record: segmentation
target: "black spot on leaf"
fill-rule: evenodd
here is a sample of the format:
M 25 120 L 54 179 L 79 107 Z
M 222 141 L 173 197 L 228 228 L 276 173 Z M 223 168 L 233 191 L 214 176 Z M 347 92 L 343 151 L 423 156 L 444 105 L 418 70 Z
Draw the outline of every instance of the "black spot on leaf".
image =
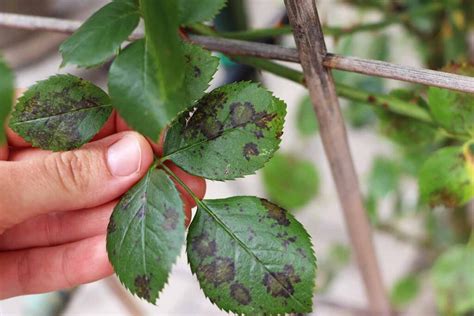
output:
M 137 296 L 147 300 L 150 300 L 150 289 L 151 291 L 150 284 L 151 279 L 149 276 L 145 275 L 140 275 L 135 278 L 135 279 L 134 283 L 136 291 Z
M 252 300 L 250 295 L 250 291 L 243 285 L 239 283 L 235 283 L 230 286 L 230 293 L 231 297 L 235 299 L 238 302 L 243 305 L 249 305 Z
M 277 221 L 278 224 L 284 226 L 288 226 L 290 225 L 290 221 L 288 219 L 286 215 L 288 213 L 284 209 L 264 199 L 260 199 L 264 207 L 268 210 L 268 214 L 267 217 Z
M 193 68 L 193 73 L 195 78 L 197 78 L 201 76 L 201 69 L 199 67 L 195 66 Z
M 243 154 L 246 159 L 249 160 L 251 156 L 257 156 L 259 155 L 259 151 L 258 146 L 254 143 L 246 143 L 243 149 Z
M 285 265 L 283 272 L 276 272 L 266 273 L 263 280 L 263 284 L 266 286 L 267 292 L 274 297 L 285 297 L 287 298 L 294 294 L 294 284 L 302 281 L 297 274 L 296 276 L 294 269 L 292 265 Z
M 253 105 L 249 102 L 242 103 L 238 102 L 237 103 L 233 103 L 230 107 L 230 114 L 231 122 L 233 127 L 241 126 L 245 126 L 248 123 L 253 121 L 255 116 L 255 110 Z
M 257 113 L 254 118 L 254 119 L 256 126 L 262 129 L 269 129 L 269 123 L 273 121 L 277 116 L 277 114 L 275 113 L 270 114 L 264 111 Z
M 216 287 L 224 283 L 230 282 L 234 280 L 235 276 L 235 267 L 234 263 L 230 258 L 226 258 L 218 257 L 213 261 L 209 264 L 200 267 L 200 272 L 204 277 L 207 282 L 212 283 Z
M 179 215 L 177 211 L 174 208 L 170 207 L 166 207 L 165 209 L 163 227 L 166 230 L 175 230 L 178 224 L 179 219 Z
M 143 219 L 145 217 L 145 213 L 146 207 L 145 205 L 141 205 L 137 213 L 136 212 L 136 217 L 139 219 Z
M 208 235 L 205 231 L 202 234 L 192 239 L 191 244 L 192 250 L 196 252 L 201 259 L 203 259 L 207 257 L 214 256 L 217 250 L 216 240 L 210 240 Z
M 116 231 L 117 227 L 115 222 L 114 217 L 111 217 L 108 224 L 107 229 L 107 233 L 110 234 Z

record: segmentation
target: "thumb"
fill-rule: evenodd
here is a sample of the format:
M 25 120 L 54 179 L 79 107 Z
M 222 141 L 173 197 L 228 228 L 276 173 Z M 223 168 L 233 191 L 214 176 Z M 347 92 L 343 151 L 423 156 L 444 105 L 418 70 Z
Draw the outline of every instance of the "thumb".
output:
M 2 180 L 0 184 L 0 232 L 31 217 L 49 212 L 75 210 L 94 207 L 108 202 L 122 195 L 146 173 L 153 160 L 153 151 L 145 138 L 134 132 L 125 132 L 108 137 L 73 151 L 49 154 L 37 159 L 17 162 L 0 162 L 0 176 Z

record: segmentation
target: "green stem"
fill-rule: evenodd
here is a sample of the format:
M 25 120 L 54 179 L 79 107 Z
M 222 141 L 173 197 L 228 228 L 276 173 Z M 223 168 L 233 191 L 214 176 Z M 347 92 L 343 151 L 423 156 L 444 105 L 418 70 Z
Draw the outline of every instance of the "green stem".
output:
M 239 63 L 247 65 L 253 67 L 257 69 L 266 71 L 276 75 L 282 77 L 300 84 L 305 85 L 305 81 L 304 76 L 302 72 L 288 67 L 281 64 L 264 59 L 260 58 L 243 56 L 230 56 L 231 59 Z
M 381 107 L 395 113 L 416 119 L 432 125 L 433 121 L 428 111 L 412 103 L 404 101 L 396 97 L 377 93 L 370 93 L 366 91 L 348 86 L 340 83 L 336 83 L 336 89 L 339 96 L 353 101 L 364 102 L 377 107 Z
M 180 178 L 170 169 L 164 164 L 160 162 L 159 166 L 163 168 L 179 185 L 183 187 L 183 188 L 193 199 L 196 203 L 196 204 L 200 205 L 201 203 L 201 201 L 196 195 Z
M 392 96 L 382 94 L 372 93 L 340 83 L 336 83 L 336 89 L 339 96 L 352 101 L 367 103 L 377 107 L 381 107 L 392 112 L 432 124 L 433 122 L 429 113 L 424 109 L 413 104 Z M 300 84 L 305 85 L 304 76 L 302 72 L 277 63 L 272 61 L 253 57 L 234 57 L 231 58 L 238 62 L 258 68 L 272 73 Z

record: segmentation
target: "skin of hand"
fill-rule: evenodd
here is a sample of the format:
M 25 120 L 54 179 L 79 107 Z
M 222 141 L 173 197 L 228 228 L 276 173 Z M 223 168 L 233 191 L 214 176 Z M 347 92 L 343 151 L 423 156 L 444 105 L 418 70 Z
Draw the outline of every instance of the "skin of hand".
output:
M 144 176 L 153 161 L 154 152 L 160 155 L 162 146 L 151 143 L 141 135 L 130 130 L 115 112 L 99 134 L 88 144 L 75 151 L 54 153 L 33 148 L 21 138 L 7 128 L 8 145 L 0 148 L 0 299 L 21 295 L 40 293 L 63 289 L 98 280 L 111 275 L 113 271 L 106 253 L 106 231 L 108 222 L 113 209 L 122 195 Z M 204 180 L 186 173 L 174 165 L 168 165 L 200 199 L 204 197 L 206 186 Z M 177 184 L 182 197 L 188 225 L 194 200 Z

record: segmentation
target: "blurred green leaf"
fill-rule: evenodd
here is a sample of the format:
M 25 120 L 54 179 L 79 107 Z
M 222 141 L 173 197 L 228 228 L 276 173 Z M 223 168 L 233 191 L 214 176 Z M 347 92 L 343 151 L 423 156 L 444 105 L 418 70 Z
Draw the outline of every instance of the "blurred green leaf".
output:
M 386 111 L 382 109 L 378 109 L 376 112 L 379 118 L 379 128 L 382 133 L 394 142 L 404 147 L 413 147 L 422 150 L 427 146 L 431 146 L 436 136 L 436 131 L 433 126 L 427 123 L 391 112 Z M 422 98 L 411 91 L 405 90 L 394 90 L 389 94 L 409 102 L 413 103 L 413 106 L 426 107 L 426 103 Z
M 432 268 L 431 273 L 431 277 L 435 291 L 437 304 L 440 311 L 443 315 L 463 315 L 474 312 L 474 249 L 466 246 L 457 245 L 448 250 L 439 257 Z
M 303 207 L 308 203 L 318 194 L 319 186 L 319 175 L 317 169 L 311 161 L 301 159 L 292 155 L 284 154 L 276 154 L 263 169 L 263 181 L 267 192 L 271 200 L 287 209 L 291 209 Z
M 369 192 L 378 198 L 382 198 L 395 191 L 399 187 L 400 170 L 397 162 L 391 159 L 379 156 L 375 158 L 369 177 L 368 181 L 369 187 Z
M 426 161 L 421 170 L 419 176 L 419 187 L 421 199 L 431 206 L 444 205 L 450 208 L 460 206 L 468 202 L 474 195 L 474 141 L 465 145 L 464 149 L 460 147 L 448 147 L 441 149 L 436 152 Z
M 0 55 L 0 146 L 6 144 L 6 138 L 3 126 L 4 126 L 13 106 L 14 92 L 14 74 Z
M 297 128 L 302 136 L 310 136 L 315 134 L 318 132 L 319 126 L 313 107 L 311 100 L 309 96 L 304 96 L 301 100 L 298 105 L 297 116 Z
M 434 120 L 448 131 L 455 134 L 467 134 L 474 135 L 474 95 L 467 93 L 460 93 L 445 89 L 431 87 L 428 92 L 429 98 L 429 107 Z M 474 66 L 467 64 L 452 64 L 442 70 L 467 76 L 474 76 Z
M 368 191 L 365 203 L 371 222 L 376 223 L 378 220 L 378 201 L 391 193 L 395 192 L 399 188 L 400 169 L 397 161 L 380 156 L 377 156 L 373 162 L 371 171 L 368 178 Z
M 404 307 L 410 304 L 417 296 L 420 290 L 420 286 L 418 277 L 414 275 L 408 275 L 398 280 L 393 287 L 390 294 L 390 298 L 393 305 L 400 308 Z

